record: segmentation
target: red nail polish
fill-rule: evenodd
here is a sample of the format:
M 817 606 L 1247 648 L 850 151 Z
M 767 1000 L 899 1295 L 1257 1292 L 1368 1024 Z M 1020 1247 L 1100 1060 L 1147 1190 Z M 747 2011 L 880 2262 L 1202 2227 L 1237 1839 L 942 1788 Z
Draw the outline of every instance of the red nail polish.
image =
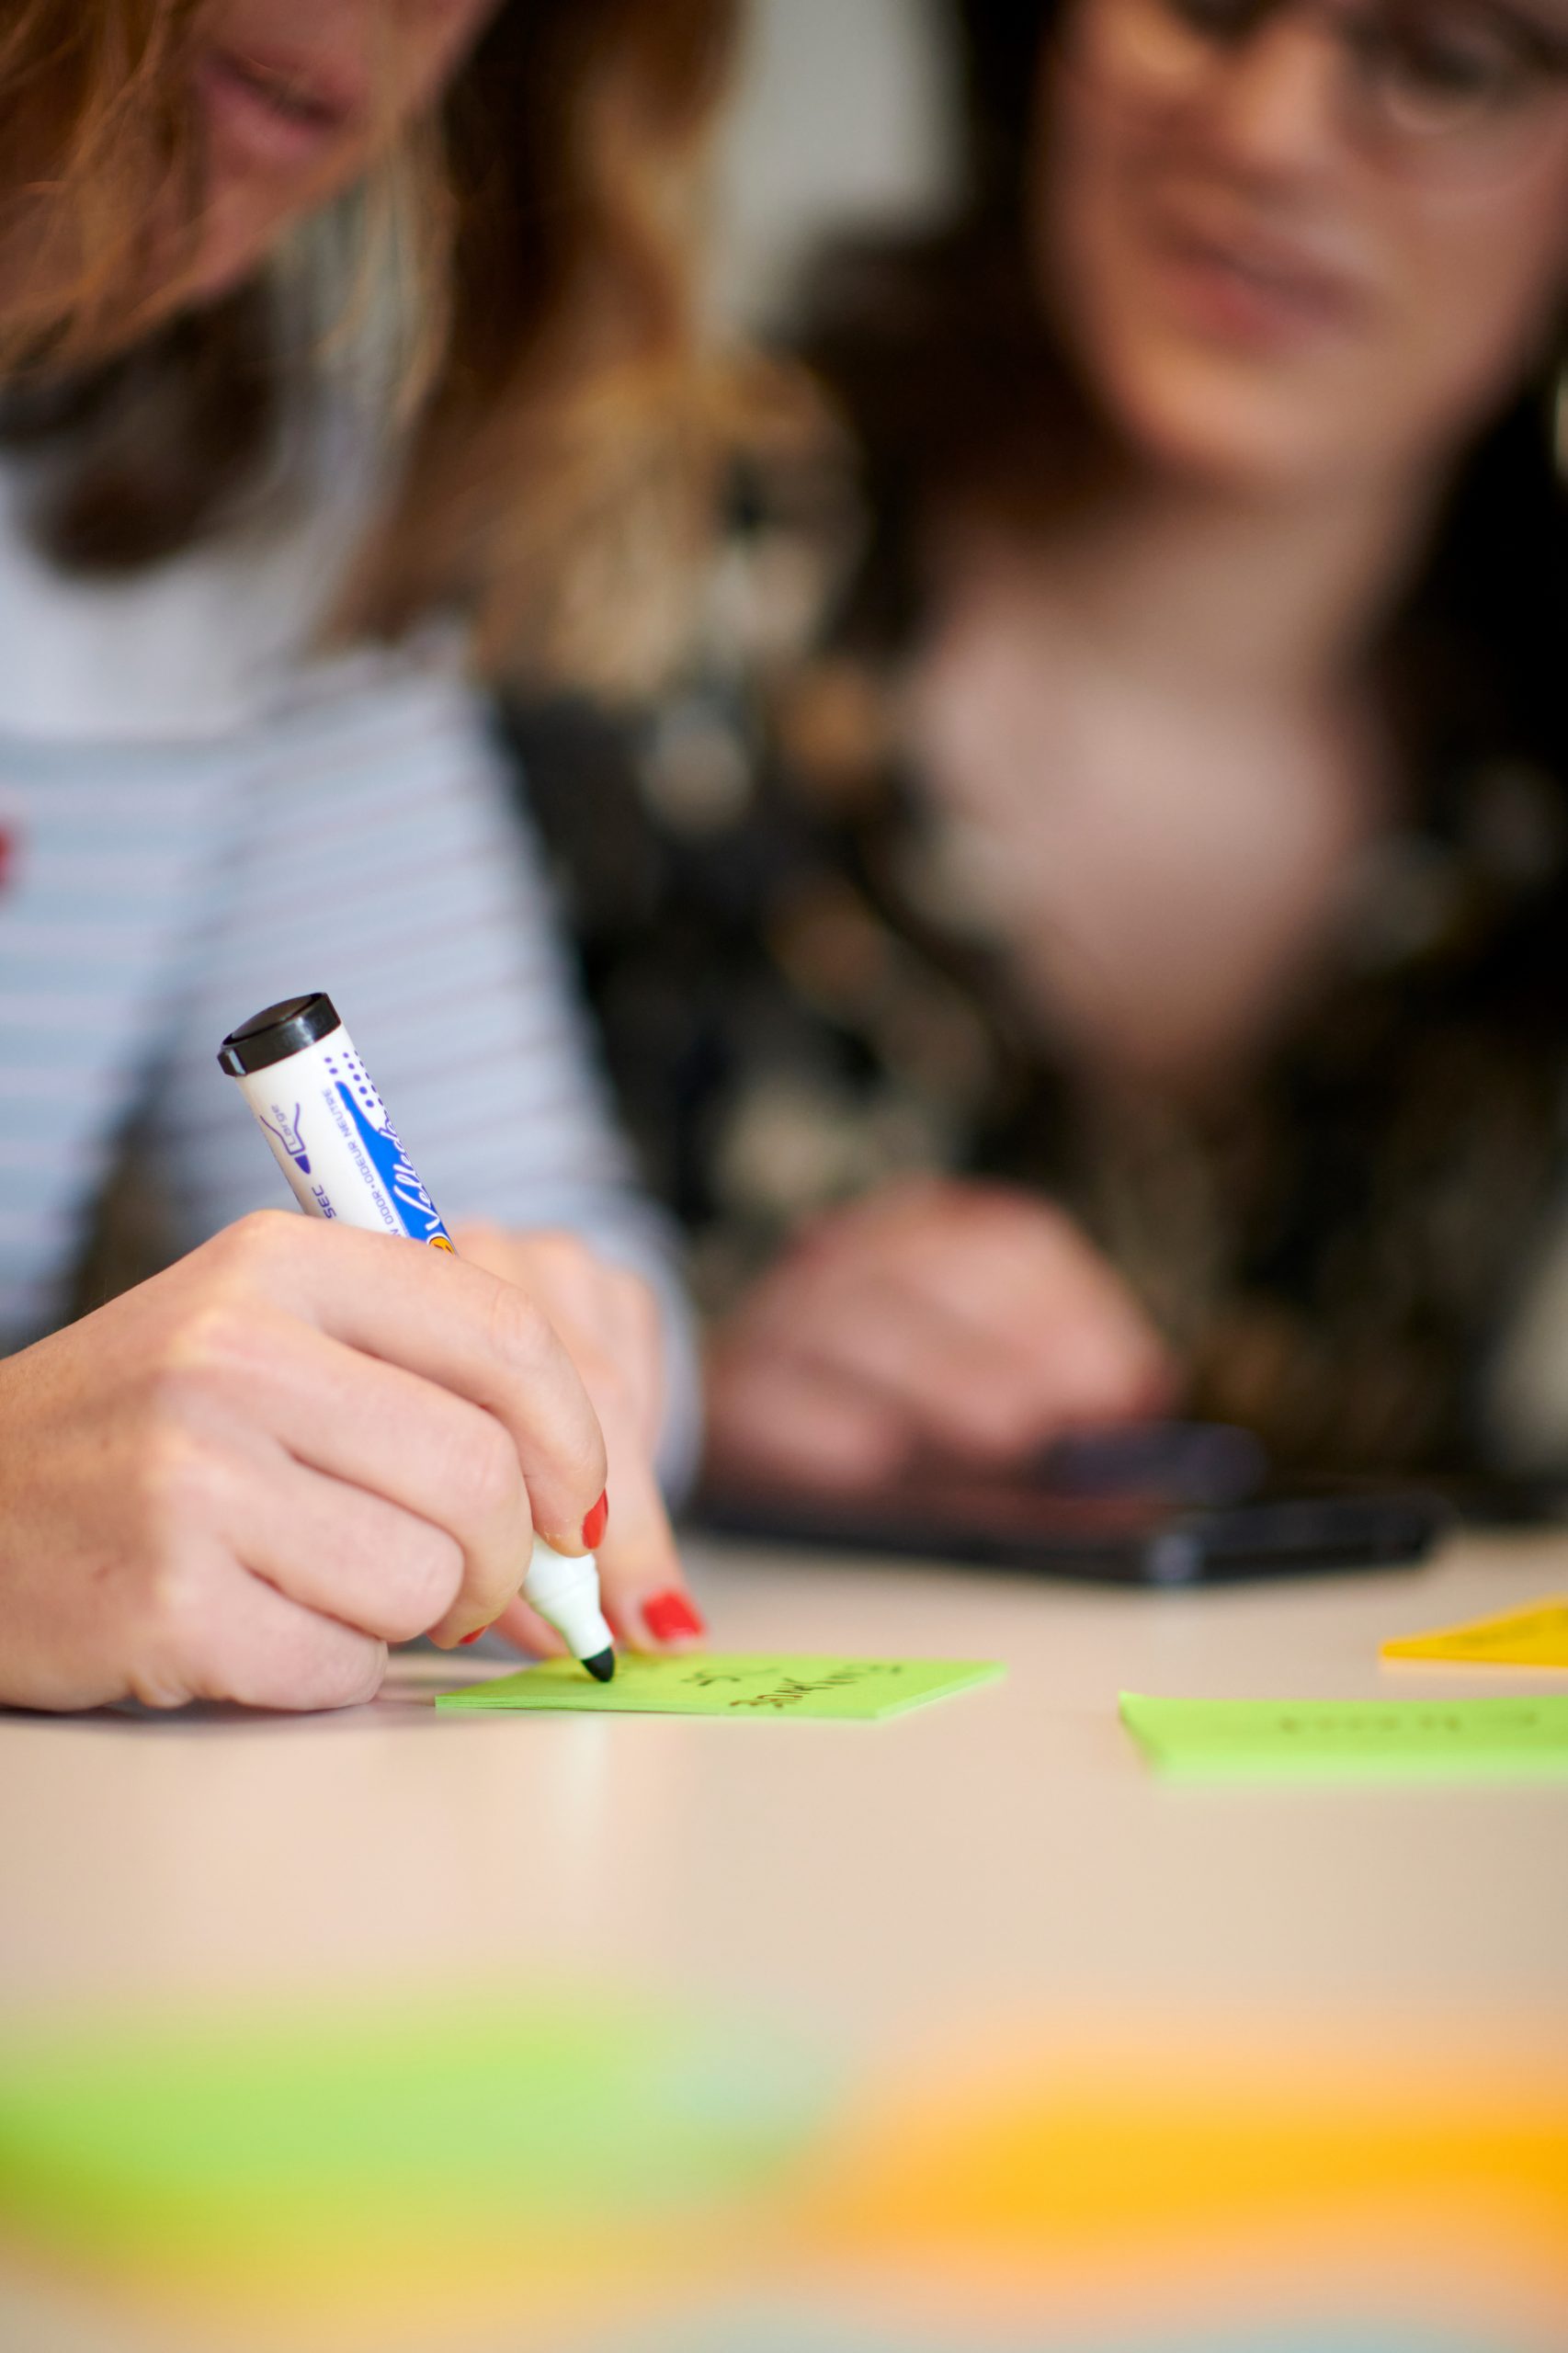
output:
M 592 1552 L 597 1550 L 604 1536 L 608 1518 L 608 1494 L 601 1493 L 601 1496 L 585 1518 L 582 1531 L 582 1540 L 585 1550 Z
M 678 1591 L 671 1589 L 653 1597 L 642 1605 L 642 1614 L 645 1627 L 656 1642 L 667 1642 L 682 1638 L 700 1638 L 707 1634 L 706 1624 L 687 1597 Z
M 490 1629 L 486 1628 L 481 1628 L 460 1639 L 460 1646 L 468 1646 L 477 1642 Z

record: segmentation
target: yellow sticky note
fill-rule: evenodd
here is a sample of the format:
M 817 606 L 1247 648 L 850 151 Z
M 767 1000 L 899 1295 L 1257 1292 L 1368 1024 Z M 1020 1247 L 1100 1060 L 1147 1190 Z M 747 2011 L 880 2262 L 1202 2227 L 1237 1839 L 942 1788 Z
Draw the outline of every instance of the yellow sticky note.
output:
M 1424 1634 L 1385 1642 L 1380 1654 L 1385 1659 L 1441 1661 L 1568 1669 L 1568 1597 L 1550 1597 L 1525 1608 Z

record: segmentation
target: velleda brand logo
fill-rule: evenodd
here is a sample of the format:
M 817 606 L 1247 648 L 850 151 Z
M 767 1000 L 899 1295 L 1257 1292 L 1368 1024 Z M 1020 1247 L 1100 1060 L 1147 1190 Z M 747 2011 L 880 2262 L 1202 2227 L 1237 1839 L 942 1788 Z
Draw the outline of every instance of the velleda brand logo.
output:
M 451 1245 L 443 1222 L 390 1120 L 381 1129 L 368 1120 L 350 1086 L 338 1079 L 337 1091 L 353 1121 L 367 1155 L 396 1205 L 406 1233 L 416 1240 L 450 1249 Z
M 307 1151 L 299 1129 L 299 1122 L 301 1106 L 296 1101 L 291 1119 L 276 1103 L 271 1108 L 271 1119 L 259 1115 L 263 1126 L 277 1138 L 284 1150 L 304 1174 L 311 1175 L 311 1165 Z

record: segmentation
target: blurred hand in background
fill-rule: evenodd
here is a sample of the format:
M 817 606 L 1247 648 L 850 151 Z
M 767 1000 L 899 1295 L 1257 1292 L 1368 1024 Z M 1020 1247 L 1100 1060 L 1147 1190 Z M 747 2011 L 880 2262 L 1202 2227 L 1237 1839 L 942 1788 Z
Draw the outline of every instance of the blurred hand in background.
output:
M 1176 1371 L 1162 1341 L 1122 1280 L 1065 1215 L 1037 1198 L 996 1185 L 919 1179 L 891 1187 L 809 1227 L 718 1335 L 710 1359 L 710 1469 L 717 1478 L 772 1478 L 846 1491 L 883 1482 L 933 1449 L 985 1468 L 1017 1464 L 1070 1430 L 1161 1413 L 1174 1398 Z

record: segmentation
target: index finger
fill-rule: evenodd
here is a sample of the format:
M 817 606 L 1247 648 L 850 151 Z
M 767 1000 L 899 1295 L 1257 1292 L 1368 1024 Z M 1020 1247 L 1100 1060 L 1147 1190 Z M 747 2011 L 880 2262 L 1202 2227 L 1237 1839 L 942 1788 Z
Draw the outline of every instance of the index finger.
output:
M 516 1449 L 535 1529 L 560 1552 L 582 1554 L 584 1522 L 606 1486 L 606 1453 L 597 1415 L 570 1358 L 540 1309 L 521 1290 L 450 1253 L 343 1225 L 268 1213 L 233 1230 L 256 1229 L 244 1246 L 261 1256 L 268 1297 L 350 1347 L 423 1377 L 487 1410 L 505 1427 Z

